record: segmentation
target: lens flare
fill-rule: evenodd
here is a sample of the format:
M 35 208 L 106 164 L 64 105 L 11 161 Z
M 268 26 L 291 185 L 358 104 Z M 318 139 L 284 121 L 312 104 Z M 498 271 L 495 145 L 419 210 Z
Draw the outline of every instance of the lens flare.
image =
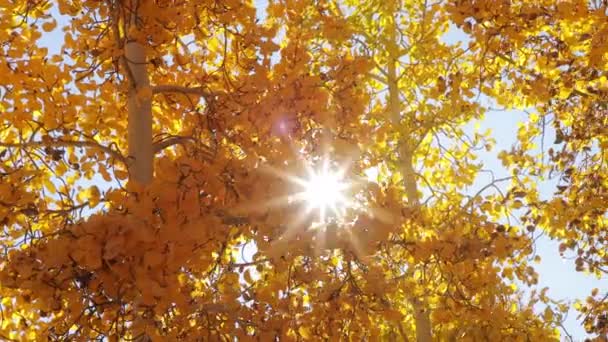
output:
M 297 197 L 302 199 L 308 207 L 307 211 L 318 210 L 318 215 L 319 223 L 324 224 L 329 217 L 340 217 L 349 203 L 345 191 L 349 188 L 349 184 L 343 180 L 343 172 L 337 171 L 331 171 L 328 160 L 324 160 L 322 167 L 318 170 L 309 170 L 308 178 L 297 183 L 303 187 L 303 191 Z
M 309 160 L 301 160 L 288 171 L 267 165 L 263 166 L 262 170 L 285 180 L 289 187 L 288 191 L 283 195 L 271 198 L 262 202 L 252 202 L 241 205 L 235 210 L 244 213 L 253 212 L 266 213 L 274 208 L 289 207 L 295 209 L 295 216 L 285 217 L 284 230 L 281 240 L 289 240 L 300 232 L 312 229 L 321 232 L 325 231 L 329 225 L 340 227 L 345 227 L 352 223 L 348 218 L 348 214 L 351 210 L 360 211 L 361 207 L 353 193 L 360 185 L 356 181 L 352 181 L 348 174 L 351 164 L 347 160 L 340 163 L 332 162 L 328 157 Z

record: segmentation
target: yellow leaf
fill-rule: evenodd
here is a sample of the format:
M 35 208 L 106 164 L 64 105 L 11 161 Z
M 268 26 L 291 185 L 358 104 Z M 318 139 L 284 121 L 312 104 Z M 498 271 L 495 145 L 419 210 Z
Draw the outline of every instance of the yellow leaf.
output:
M 388 309 L 383 312 L 383 315 L 387 320 L 392 321 L 398 321 L 402 319 L 402 315 L 398 310 L 392 309 Z
M 53 21 L 45 22 L 46 23 L 42 24 L 42 28 L 45 32 L 49 32 L 53 30 L 54 30 L 57 25 L 57 23 L 55 20 L 51 20 Z
M 112 180 L 110 175 L 109 173 L 104 166 L 100 165 L 99 165 L 98 169 L 102 176 L 105 181 L 109 182 Z
M 120 180 L 124 180 L 127 179 L 128 175 L 129 175 L 127 171 L 120 170 L 116 170 L 115 172 L 115 176 Z
M 309 327 L 300 326 L 298 329 L 298 331 L 299 335 L 303 337 L 305 339 L 309 339 L 311 338 L 311 334 L 310 329 Z
M 250 284 L 253 283 L 253 280 L 251 276 L 251 270 L 249 269 L 247 269 L 244 274 L 244 278 L 246 282 Z
M 47 190 L 52 193 L 56 193 L 57 191 L 55 186 L 53 182 L 52 183 L 49 179 L 45 179 L 44 181 L 44 185 Z
M 101 195 L 99 190 L 97 186 L 94 185 L 89 188 L 87 192 L 87 197 L 89 204 L 90 207 L 94 207 L 98 205 L 100 200 Z

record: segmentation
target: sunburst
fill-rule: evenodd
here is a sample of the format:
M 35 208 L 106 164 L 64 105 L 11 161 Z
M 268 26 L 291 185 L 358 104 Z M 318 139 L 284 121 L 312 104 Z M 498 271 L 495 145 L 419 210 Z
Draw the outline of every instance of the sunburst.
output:
M 290 177 L 293 182 L 301 188 L 301 191 L 294 194 L 291 198 L 292 201 L 302 201 L 305 205 L 305 212 L 309 213 L 317 211 L 318 224 L 323 225 L 332 219 L 339 219 L 344 215 L 345 210 L 353 204 L 346 193 L 352 185 L 344 179 L 346 168 L 333 168 L 328 158 L 322 160 L 321 166 L 317 168 L 307 167 L 307 178 L 294 177 Z
M 286 181 L 288 188 L 283 194 L 264 201 L 252 202 L 239 206 L 238 210 L 244 213 L 248 212 L 269 213 L 275 209 L 289 207 L 295 210 L 288 217 L 276 211 L 283 223 L 280 235 L 272 237 L 273 252 L 277 253 L 288 247 L 290 241 L 299 239 L 303 232 L 313 232 L 313 240 L 317 250 L 323 250 L 335 244 L 337 238 L 336 233 L 343 239 L 348 239 L 355 252 L 359 255 L 364 255 L 360 240 L 366 238 L 356 236 L 350 231 L 360 215 L 367 215 L 384 222 L 392 222 L 391 215 L 386 213 L 384 209 L 367 204 L 366 196 L 362 191 L 368 182 L 364 177 L 353 175 L 350 171 L 353 159 L 342 158 L 342 163 L 334 162 L 327 155 L 310 159 L 299 159 L 292 165 L 285 163 L 281 169 L 267 164 L 260 167 L 260 171 L 271 174 Z

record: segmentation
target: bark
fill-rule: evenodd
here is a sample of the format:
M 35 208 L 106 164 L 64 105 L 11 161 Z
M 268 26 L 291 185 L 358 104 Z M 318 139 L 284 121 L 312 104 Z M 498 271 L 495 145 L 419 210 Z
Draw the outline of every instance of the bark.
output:
M 398 53 L 396 25 L 393 19 L 390 35 L 390 44 L 393 46 L 388 46 L 389 55 L 389 59 L 387 71 L 387 79 L 389 94 L 389 112 L 393 127 L 396 129 L 401 130 L 401 104 L 396 67 L 399 58 Z M 410 142 L 407 136 L 407 132 L 400 131 L 400 135 L 398 144 L 399 158 L 399 167 L 403 178 L 403 182 L 408 203 L 412 207 L 419 207 L 420 203 L 415 173 L 413 166 L 413 151 L 411 146 L 408 146 Z M 430 311 L 427 305 L 423 299 L 412 297 L 410 302 L 414 310 L 414 315 L 416 326 L 416 338 L 418 342 L 429 342 L 433 340 L 432 335 L 432 329 L 430 319 Z
M 128 95 L 128 151 L 129 155 L 132 159 L 129 165 L 129 169 L 130 177 L 135 181 L 141 184 L 147 184 L 151 182 L 153 177 L 153 162 L 154 154 L 152 128 L 152 107 L 151 90 L 147 92 L 145 90 L 150 88 L 150 82 L 147 68 L 147 64 L 145 48 L 141 43 L 134 41 L 128 41 L 125 47 L 125 55 L 126 61 L 132 81 L 132 85 Z M 142 94 L 146 96 L 137 96 Z

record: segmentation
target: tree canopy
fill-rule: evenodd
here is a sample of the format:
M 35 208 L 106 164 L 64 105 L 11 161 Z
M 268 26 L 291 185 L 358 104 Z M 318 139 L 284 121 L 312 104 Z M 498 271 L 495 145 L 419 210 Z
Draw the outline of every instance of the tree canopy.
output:
M 600 277 L 608 274 L 608 1 L 350 0 L 269 0 L 266 4 L 245 0 L 0 0 L 0 339 L 10 341 L 58 340 L 361 341 L 391 340 L 442 341 L 523 341 L 558 340 L 566 335 L 561 326 L 570 305 L 550 298 L 538 285 L 536 241 L 543 234 L 559 242 L 559 253 L 575 259 L 576 270 Z M 523 110 L 529 115 L 512 134 L 518 141 L 510 150 L 498 150 L 492 132 L 473 128 L 493 108 Z M 608 339 L 608 294 L 596 289 L 574 305 L 590 338 Z M 483 152 L 498 156 L 509 175 L 499 179 L 478 160 Z M 468 39 L 449 43 L 444 35 L 459 29 Z M 557 184 L 547 199 L 539 185 L 548 181 Z M 59 36 L 56 52 L 43 42 Z M 549 132 L 555 132 L 555 141 L 544 141 Z

